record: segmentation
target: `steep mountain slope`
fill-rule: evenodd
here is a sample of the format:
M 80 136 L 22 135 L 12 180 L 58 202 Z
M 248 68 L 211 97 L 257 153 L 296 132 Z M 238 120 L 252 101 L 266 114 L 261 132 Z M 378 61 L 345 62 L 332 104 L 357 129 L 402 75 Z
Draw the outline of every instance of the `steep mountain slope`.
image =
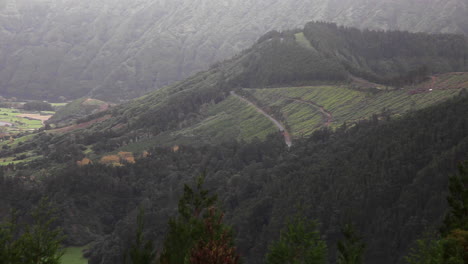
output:
M 86 116 L 100 112 L 105 111 L 111 107 L 112 105 L 106 102 L 95 99 L 89 98 L 81 98 L 69 103 L 64 106 L 59 108 L 53 116 L 46 123 L 50 125 L 51 124 L 58 126 L 63 126 L 68 125 L 74 122 L 75 120 L 86 117 Z
M 399 29 L 415 31 L 468 33 L 467 4 L 462 0 L 444 1 L 440 0 L 412 1 L 394 0 L 390 1 L 372 0 L 301 0 L 289 2 L 274 0 L 251 1 L 247 0 L 159 0 L 155 1 L 143 0 L 64 1 L 52 0 L 0 0 L 0 93 L 4 96 L 18 96 L 28 98 L 57 99 L 60 95 L 72 99 L 86 96 L 107 100 L 115 100 L 133 98 L 186 77 L 205 68 L 212 63 L 229 57 L 248 47 L 262 34 L 272 29 L 283 29 L 294 28 L 312 20 L 336 21 L 341 24 L 382 29 Z

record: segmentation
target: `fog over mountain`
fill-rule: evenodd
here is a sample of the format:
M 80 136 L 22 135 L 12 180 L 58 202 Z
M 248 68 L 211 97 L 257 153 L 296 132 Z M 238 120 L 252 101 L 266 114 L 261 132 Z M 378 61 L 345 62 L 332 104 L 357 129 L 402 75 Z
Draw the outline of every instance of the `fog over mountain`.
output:
M 62 95 L 69 99 L 89 95 L 102 99 L 115 101 L 136 97 L 207 68 L 210 64 L 229 57 L 248 47 L 264 33 L 273 29 L 280 30 L 298 27 L 312 20 L 323 20 L 336 22 L 344 25 L 387 30 L 397 29 L 415 31 L 461 33 L 468 34 L 467 2 L 463 0 L 300 0 L 289 1 L 269 0 L 252 1 L 248 0 L 151 0 L 0 0 L 0 94 L 4 96 L 15 96 L 27 98 L 55 99 Z

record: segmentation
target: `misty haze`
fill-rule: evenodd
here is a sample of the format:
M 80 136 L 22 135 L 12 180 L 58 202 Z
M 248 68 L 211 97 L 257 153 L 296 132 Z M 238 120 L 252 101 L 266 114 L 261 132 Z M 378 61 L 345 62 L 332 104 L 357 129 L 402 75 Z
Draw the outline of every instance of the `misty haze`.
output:
M 468 264 L 468 2 L 464 0 L 85 0 L 0 0 L 0 264 L 268 264 L 371 263 L 394 264 Z

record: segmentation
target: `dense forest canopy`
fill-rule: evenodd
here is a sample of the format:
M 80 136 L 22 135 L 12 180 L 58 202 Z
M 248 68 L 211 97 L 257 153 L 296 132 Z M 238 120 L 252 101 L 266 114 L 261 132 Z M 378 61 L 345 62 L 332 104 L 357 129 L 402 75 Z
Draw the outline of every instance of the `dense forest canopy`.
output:
M 89 252 L 90 263 L 118 263 L 129 239 L 128 226 L 134 225 L 132 215 L 138 205 L 143 204 L 148 208 L 147 233 L 160 245 L 168 218 L 173 215 L 183 184 L 206 171 L 206 187 L 220 195 L 220 200 L 227 213 L 227 221 L 234 226 L 237 244 L 248 263 L 262 263 L 268 242 L 276 238 L 287 216 L 295 214 L 295 204 L 304 204 L 307 218 L 319 220 L 332 252 L 341 225 L 350 220 L 356 224 L 368 245 L 366 262 L 400 263 L 411 243 L 425 231 L 439 226 L 447 208 L 446 201 L 448 176 L 456 171 L 458 161 L 465 160 L 468 146 L 467 93 L 445 103 L 410 114 L 404 118 L 394 120 L 390 117 L 361 122 L 350 128 L 343 127 L 335 132 L 322 130 L 303 140 L 290 150 L 286 149 L 279 135 L 270 137 L 266 142 L 255 141 L 251 143 L 227 142 L 217 146 L 190 147 L 182 146 L 176 151 L 171 148 L 153 148 L 148 156 L 118 168 L 97 164 L 80 167 L 70 164 L 66 168 L 49 171 L 40 189 L 32 189 L 20 180 L 21 175 L 27 176 L 29 169 L 48 168 L 49 164 L 38 164 L 15 168 L 16 178 L 2 177 L 1 186 L 3 211 L 12 206 L 26 209 L 39 195 L 48 194 L 62 208 L 63 222 L 70 244 L 85 244 L 101 236 L 100 242 Z

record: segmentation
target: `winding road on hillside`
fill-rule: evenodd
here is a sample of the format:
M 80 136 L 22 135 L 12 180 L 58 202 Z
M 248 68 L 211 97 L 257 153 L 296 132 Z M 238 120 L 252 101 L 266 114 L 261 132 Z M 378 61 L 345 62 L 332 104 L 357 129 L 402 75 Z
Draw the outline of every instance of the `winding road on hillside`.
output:
M 248 104 L 252 106 L 260 113 L 269 119 L 282 133 L 284 137 L 286 145 L 289 147 L 293 146 L 292 145 L 292 140 L 290 134 L 286 129 L 281 123 L 252 102 L 245 98 L 237 94 L 233 91 L 231 91 L 230 94 L 240 99 Z

